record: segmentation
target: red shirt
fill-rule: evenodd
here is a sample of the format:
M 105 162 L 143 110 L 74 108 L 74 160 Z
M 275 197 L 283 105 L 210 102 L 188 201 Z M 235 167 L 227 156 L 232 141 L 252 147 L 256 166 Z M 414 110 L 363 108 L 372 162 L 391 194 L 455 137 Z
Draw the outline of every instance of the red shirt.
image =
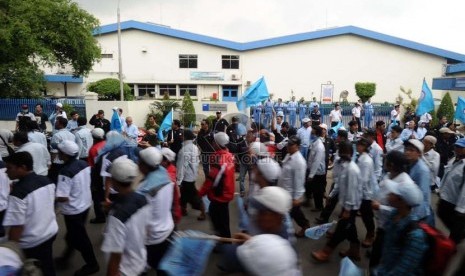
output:
M 234 198 L 235 186 L 235 171 L 234 156 L 226 149 L 221 149 L 212 154 L 212 161 L 209 175 L 206 178 L 204 183 L 199 192 L 200 197 L 207 195 L 209 200 L 219 202 L 225 203 L 229 202 Z
M 179 188 L 176 183 L 176 167 L 172 164 L 170 162 L 170 164 L 166 169 L 168 173 L 170 180 L 173 182 L 174 186 L 173 202 L 172 209 L 172 214 L 175 225 L 179 223 L 182 217 L 182 212 L 180 202 L 180 193 Z
M 383 139 L 383 133 L 382 133 L 378 131 L 376 133 L 376 141 L 379 146 L 380 146 L 384 153 L 385 150 L 385 147 Z
M 88 163 L 90 167 L 94 167 L 95 163 L 95 158 L 98 156 L 98 152 L 105 146 L 105 140 L 103 140 L 95 144 L 89 149 L 88 162 Z

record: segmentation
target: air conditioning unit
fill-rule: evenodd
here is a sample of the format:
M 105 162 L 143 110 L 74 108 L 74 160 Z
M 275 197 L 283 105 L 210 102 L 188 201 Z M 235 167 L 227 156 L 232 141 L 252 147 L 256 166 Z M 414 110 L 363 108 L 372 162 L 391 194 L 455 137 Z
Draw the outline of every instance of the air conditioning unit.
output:
M 233 74 L 231 76 L 231 80 L 239 80 L 239 75 Z

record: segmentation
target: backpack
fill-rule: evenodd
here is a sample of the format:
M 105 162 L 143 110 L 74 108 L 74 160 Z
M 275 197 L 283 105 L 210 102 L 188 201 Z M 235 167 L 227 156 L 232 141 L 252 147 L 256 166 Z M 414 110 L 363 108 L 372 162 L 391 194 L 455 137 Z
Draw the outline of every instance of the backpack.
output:
M 418 228 L 424 232 L 426 236 L 426 241 L 428 245 L 428 249 L 425 253 L 423 258 L 423 262 L 424 274 L 430 276 L 441 276 L 445 271 L 451 259 L 456 252 L 456 247 L 455 243 L 451 239 L 447 237 L 440 231 L 434 227 L 424 222 L 412 222 L 412 224 L 406 228 L 407 230 L 402 237 L 402 243 L 404 243 L 404 240 L 408 233 Z

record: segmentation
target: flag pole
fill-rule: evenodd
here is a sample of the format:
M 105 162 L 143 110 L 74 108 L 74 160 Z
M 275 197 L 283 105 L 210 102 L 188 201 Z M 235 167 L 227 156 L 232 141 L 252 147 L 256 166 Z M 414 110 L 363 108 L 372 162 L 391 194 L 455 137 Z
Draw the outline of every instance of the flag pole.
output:
M 174 141 L 174 134 L 173 127 L 173 123 L 174 119 L 173 121 L 174 115 L 173 108 L 172 106 L 171 112 L 172 116 L 171 117 L 171 125 L 172 137 L 171 141 L 175 142 Z

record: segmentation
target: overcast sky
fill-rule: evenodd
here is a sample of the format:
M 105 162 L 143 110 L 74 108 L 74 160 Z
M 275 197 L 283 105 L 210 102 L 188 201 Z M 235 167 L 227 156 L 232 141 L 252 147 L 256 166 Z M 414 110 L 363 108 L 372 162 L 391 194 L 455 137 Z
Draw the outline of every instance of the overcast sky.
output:
M 244 42 L 285 35 L 312 31 L 325 28 L 352 25 L 395 36 L 426 44 L 432 46 L 465 54 L 465 0 L 459 0 L 298 0 L 154 0 L 121 0 L 121 15 L 122 21 L 133 20 L 163 24 L 173 28 L 191 32 L 240 42 Z M 82 7 L 98 18 L 102 24 L 116 23 L 117 0 L 74 0 Z

